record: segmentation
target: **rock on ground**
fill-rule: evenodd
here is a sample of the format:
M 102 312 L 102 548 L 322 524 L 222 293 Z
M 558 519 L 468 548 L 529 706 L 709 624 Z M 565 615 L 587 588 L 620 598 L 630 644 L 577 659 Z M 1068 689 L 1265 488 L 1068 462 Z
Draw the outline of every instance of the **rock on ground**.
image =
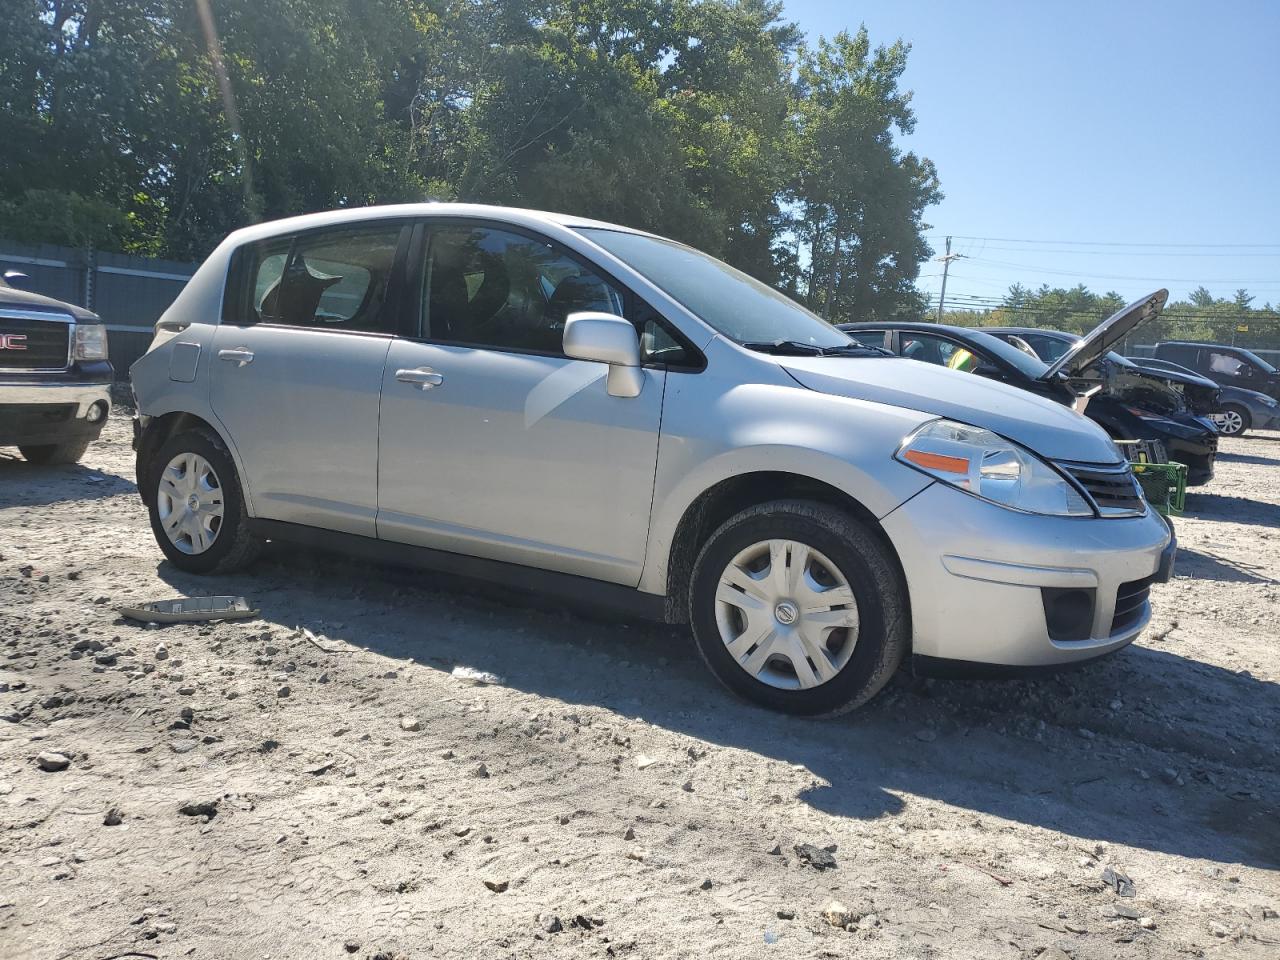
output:
M 250 571 L 212 579 L 184 575 L 162 560 L 134 488 L 128 422 L 114 417 L 78 467 L 33 467 L 0 450 L 0 955 L 23 960 L 99 960 L 110 956 L 326 958 L 741 958 L 904 957 L 1160 960 L 1184 956 L 1275 958 L 1280 927 L 1280 436 L 1225 439 L 1214 483 L 1189 495 L 1175 582 L 1152 588 L 1156 619 L 1137 645 L 1077 672 L 1033 680 L 943 682 L 901 676 L 866 709 L 831 722 L 798 721 L 741 704 L 712 681 L 684 631 L 539 602 L 515 607 L 509 591 L 274 547 Z M 119 620 L 114 605 L 207 593 L 245 595 L 263 610 L 263 620 L 154 627 Z M 839 860 L 836 869 L 815 870 L 795 849 L 806 844 Z M 64 770 L 46 773 L 34 761 L 44 751 L 72 758 Z M 501 684 L 457 680 L 456 666 L 501 677 Z M 1132 882 L 1134 897 L 1119 897 L 1107 868 Z M 822 917 L 833 899 L 850 914 L 841 925 Z

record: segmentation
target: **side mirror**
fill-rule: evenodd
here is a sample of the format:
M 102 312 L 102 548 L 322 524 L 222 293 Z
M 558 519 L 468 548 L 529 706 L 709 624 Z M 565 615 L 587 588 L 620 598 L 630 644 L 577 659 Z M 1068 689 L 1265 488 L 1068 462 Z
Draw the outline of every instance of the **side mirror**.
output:
M 4 274 L 4 279 L 5 283 L 14 288 L 23 290 L 27 289 L 30 277 L 27 274 L 17 270 L 7 270 Z
M 571 358 L 608 364 L 607 393 L 616 397 L 634 397 L 639 395 L 644 382 L 638 334 L 634 325 L 619 316 L 600 312 L 576 312 L 567 317 L 563 334 L 563 352 Z

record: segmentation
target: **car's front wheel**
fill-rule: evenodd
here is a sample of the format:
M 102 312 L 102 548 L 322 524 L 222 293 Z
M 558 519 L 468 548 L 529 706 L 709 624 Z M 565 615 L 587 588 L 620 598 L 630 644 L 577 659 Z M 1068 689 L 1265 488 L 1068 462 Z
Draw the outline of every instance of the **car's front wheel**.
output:
M 1241 406 L 1227 403 L 1218 413 L 1214 414 L 1212 418 L 1220 434 L 1226 436 L 1238 436 L 1244 434 L 1251 425 L 1251 418 L 1248 410 Z
M 232 572 L 250 562 L 260 549 L 260 541 L 250 533 L 240 485 L 232 458 L 220 438 L 206 430 L 188 430 L 169 439 L 157 450 L 148 477 L 139 480 L 150 484 L 149 511 L 152 530 L 163 553 L 176 566 L 189 572 L 201 574 Z
M 847 511 L 814 501 L 780 500 L 754 506 L 731 517 L 708 538 L 695 562 L 690 595 L 690 619 L 699 651 L 715 675 L 733 691 L 754 702 L 786 712 L 814 716 L 840 714 L 864 704 L 888 682 L 908 648 L 907 596 L 903 580 L 887 547 L 867 525 Z

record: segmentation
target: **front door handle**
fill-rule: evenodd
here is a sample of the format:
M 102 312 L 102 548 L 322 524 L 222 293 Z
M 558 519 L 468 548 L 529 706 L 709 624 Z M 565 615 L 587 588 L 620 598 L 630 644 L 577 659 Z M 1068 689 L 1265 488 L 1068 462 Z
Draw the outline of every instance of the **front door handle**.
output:
M 240 347 L 236 348 L 226 349 L 219 350 L 218 355 L 219 359 L 231 362 L 236 362 L 239 366 L 243 366 L 253 361 L 255 354 L 246 347 Z
M 400 369 L 396 371 L 396 381 L 414 384 L 424 391 L 443 383 L 444 376 L 428 367 L 409 369 Z

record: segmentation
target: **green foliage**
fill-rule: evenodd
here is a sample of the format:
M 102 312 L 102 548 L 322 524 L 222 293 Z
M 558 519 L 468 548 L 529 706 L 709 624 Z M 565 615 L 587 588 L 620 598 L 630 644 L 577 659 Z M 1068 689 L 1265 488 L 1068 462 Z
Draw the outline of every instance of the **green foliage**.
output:
M 63 240 L 180 259 L 200 259 L 226 232 L 249 222 L 338 206 L 426 199 L 457 199 L 547 208 L 626 223 L 691 242 L 794 294 L 836 321 L 919 310 L 913 282 L 929 250 L 922 237 L 922 212 L 941 197 L 932 163 L 895 147 L 895 137 L 914 127 L 909 94 L 898 87 L 909 49 L 901 42 L 873 48 L 865 29 L 808 46 L 775 0 L 116 0 L 12 0 L 0 38 L 0 101 L 7 133 L 0 145 L 0 233 L 26 239 Z
M 1140 327 L 1126 339 L 1125 348 L 1138 344 L 1150 344 L 1160 340 L 1181 339 L 1269 349 L 1280 347 L 1280 311 L 1272 310 L 1270 303 L 1260 309 L 1251 308 L 1253 297 L 1245 290 L 1237 290 L 1232 300 L 1216 298 L 1202 286 L 1191 292 L 1186 301 L 1169 301 L 1159 321 Z M 1033 293 L 1020 284 L 1013 284 L 999 306 L 988 310 L 947 310 L 942 318 L 945 323 L 962 326 L 1028 326 L 1084 334 L 1125 305 L 1126 301 L 1117 293 L 1095 294 L 1082 285 L 1069 289 L 1042 287 Z
M 82 248 L 91 247 L 111 249 L 120 246 L 123 238 L 129 231 L 128 217 L 124 212 L 101 200 L 84 197 L 77 193 L 38 189 L 30 189 L 11 199 L 0 199 L 0 235 L 24 243 L 49 243 Z

